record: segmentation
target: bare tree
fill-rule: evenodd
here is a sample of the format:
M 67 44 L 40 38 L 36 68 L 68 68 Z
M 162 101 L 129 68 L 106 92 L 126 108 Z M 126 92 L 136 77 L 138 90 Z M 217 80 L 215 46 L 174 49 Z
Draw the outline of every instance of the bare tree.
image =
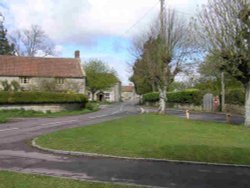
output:
M 250 34 L 249 30 L 250 26 L 250 4 L 249 0 L 210 0 L 206 6 L 204 6 L 202 10 L 198 15 L 195 21 L 195 28 L 200 38 L 200 42 L 202 42 L 202 46 L 210 53 L 217 57 L 221 62 L 220 66 L 222 70 L 230 74 L 244 85 L 246 93 L 245 114 L 245 125 L 250 127 L 250 54 Z
M 174 81 L 176 75 L 181 72 L 183 64 L 188 55 L 190 55 L 191 51 L 190 43 L 189 38 L 189 32 L 188 26 L 184 21 L 179 19 L 174 10 L 168 9 L 163 12 L 163 19 L 159 21 L 151 28 L 146 41 L 143 47 L 143 53 L 140 57 L 146 62 L 145 64 L 148 69 L 150 73 L 150 79 L 155 85 L 160 94 L 160 102 L 159 113 L 163 115 L 166 111 L 166 103 L 168 99 L 166 93 L 169 88 L 170 84 Z
M 15 44 L 15 50 L 18 56 L 44 56 L 55 55 L 55 46 L 51 39 L 45 33 L 40 26 L 36 25 L 32 25 L 30 29 L 26 29 L 19 31 L 14 32 L 12 36 L 10 37 L 12 42 Z

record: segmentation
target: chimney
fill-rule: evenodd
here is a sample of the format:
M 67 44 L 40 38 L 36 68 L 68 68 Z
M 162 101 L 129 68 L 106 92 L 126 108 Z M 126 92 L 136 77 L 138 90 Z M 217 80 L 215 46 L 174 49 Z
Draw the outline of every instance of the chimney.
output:
M 80 52 L 81 51 L 77 50 L 75 52 L 75 58 L 80 58 Z

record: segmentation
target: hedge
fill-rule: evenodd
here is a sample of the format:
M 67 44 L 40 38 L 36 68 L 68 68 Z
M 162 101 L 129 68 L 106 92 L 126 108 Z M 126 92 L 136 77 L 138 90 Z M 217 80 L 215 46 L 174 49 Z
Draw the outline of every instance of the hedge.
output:
M 226 104 L 230 104 L 243 105 L 245 104 L 245 93 L 243 89 L 233 89 L 229 90 L 227 93 L 226 91 L 225 100 Z
M 0 92 L 0 104 L 44 104 L 63 103 L 82 103 L 84 107 L 85 105 L 88 101 L 85 95 L 81 94 L 71 94 L 61 93 L 43 92 Z
M 186 90 L 178 92 L 171 92 L 167 93 L 167 95 L 168 101 L 166 102 L 173 103 L 188 104 L 192 104 L 199 105 L 202 103 L 202 99 L 203 95 L 201 91 L 200 90 L 192 89 L 188 89 L 190 90 Z M 159 100 L 159 93 L 157 92 L 153 92 L 155 93 L 148 93 L 143 95 L 143 102 L 158 102 Z

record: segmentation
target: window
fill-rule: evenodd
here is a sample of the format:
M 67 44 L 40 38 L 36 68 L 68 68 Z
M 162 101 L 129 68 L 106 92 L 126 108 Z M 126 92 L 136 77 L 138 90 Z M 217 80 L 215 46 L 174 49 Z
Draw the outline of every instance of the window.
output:
M 61 85 L 64 84 L 64 80 L 65 82 L 64 78 L 56 78 L 56 83 Z
M 20 77 L 20 80 L 21 84 L 28 84 L 30 82 L 30 78 L 28 77 Z
M 110 98 L 110 93 L 105 93 L 104 96 L 105 96 L 105 100 L 109 100 Z

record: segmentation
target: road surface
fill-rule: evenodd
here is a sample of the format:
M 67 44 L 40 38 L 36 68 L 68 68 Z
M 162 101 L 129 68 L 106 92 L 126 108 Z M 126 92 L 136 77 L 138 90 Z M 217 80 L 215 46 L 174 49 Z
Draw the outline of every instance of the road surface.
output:
M 68 177 L 76 179 L 122 183 L 126 183 L 139 185 L 156 187 L 191 188 L 197 187 L 208 188 L 216 187 L 220 188 L 225 187 L 230 188 L 237 187 L 250 187 L 250 168 L 244 167 L 220 166 L 216 166 L 192 164 L 168 162 L 160 162 L 132 160 L 127 160 L 107 158 L 93 157 L 76 157 L 60 155 L 55 155 L 37 150 L 30 146 L 31 139 L 37 136 L 59 130 L 69 128 L 84 126 L 88 126 L 105 121 L 136 114 L 140 112 L 140 108 L 136 106 L 134 102 L 127 102 L 108 106 L 97 112 L 78 116 L 55 118 L 42 118 L 26 119 L 16 122 L 12 122 L 0 125 L 0 169 L 4 169 L 28 173 L 35 173 L 45 175 Z M 173 114 L 183 116 L 183 113 L 172 111 Z M 209 115 L 208 121 L 211 118 Z

